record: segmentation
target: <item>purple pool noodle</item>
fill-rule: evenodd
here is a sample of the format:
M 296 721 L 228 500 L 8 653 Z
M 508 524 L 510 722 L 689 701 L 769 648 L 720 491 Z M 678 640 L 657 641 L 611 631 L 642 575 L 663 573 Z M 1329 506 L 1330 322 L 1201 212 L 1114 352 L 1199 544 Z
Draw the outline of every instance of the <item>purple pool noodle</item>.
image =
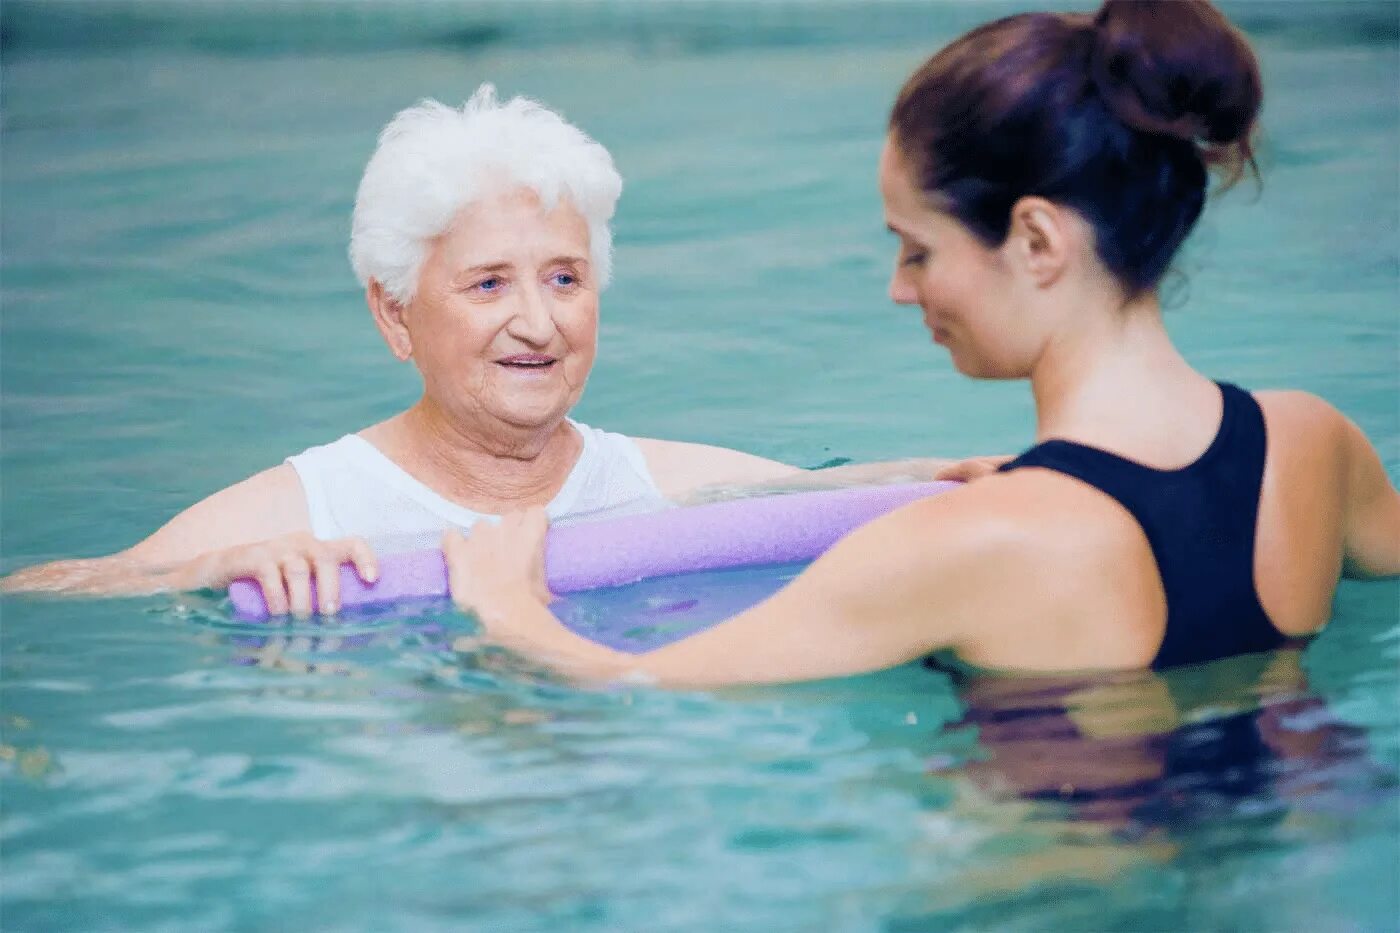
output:
M 601 521 L 551 527 L 546 542 L 546 576 L 551 591 L 559 595 L 601 587 L 618 586 L 649 578 L 701 571 L 791 563 L 815 559 L 853 529 L 906 503 L 937 494 L 960 484 L 950 482 L 923 483 L 860 487 L 731 500 Z M 341 607 L 351 608 L 448 595 L 446 566 L 440 550 L 426 550 L 380 557 L 378 580 L 374 585 L 362 582 L 351 565 L 341 566 Z M 252 579 L 234 580 L 228 592 L 237 618 L 253 620 L 268 618 L 268 612 L 260 586 Z

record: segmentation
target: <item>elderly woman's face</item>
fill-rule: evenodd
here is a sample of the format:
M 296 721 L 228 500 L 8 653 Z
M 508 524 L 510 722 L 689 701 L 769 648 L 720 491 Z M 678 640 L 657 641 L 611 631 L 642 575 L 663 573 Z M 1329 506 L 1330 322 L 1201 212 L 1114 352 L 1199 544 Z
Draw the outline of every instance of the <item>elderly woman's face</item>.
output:
M 417 293 L 404 317 L 412 342 L 412 351 L 429 396 L 441 407 L 469 421 L 496 421 L 523 428 L 545 427 L 558 422 L 580 398 L 596 352 L 598 291 L 589 259 L 590 236 L 585 219 L 564 199 L 547 214 L 534 192 L 521 188 L 481 200 L 462 212 L 449 230 L 431 244 L 420 274 Z

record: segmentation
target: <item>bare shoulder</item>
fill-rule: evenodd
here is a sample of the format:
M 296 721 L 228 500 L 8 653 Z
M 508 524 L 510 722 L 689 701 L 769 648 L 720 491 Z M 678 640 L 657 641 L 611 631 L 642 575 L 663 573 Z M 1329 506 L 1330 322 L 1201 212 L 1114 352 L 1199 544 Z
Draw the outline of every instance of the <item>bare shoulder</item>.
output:
M 970 660 L 1006 667 L 1076 662 L 1091 654 L 1085 620 L 1117 611 L 1118 593 L 1150 584 L 1153 565 L 1146 541 L 1135 521 L 1118 504 L 1100 492 L 1059 474 L 1027 469 L 982 479 L 956 490 L 912 503 L 860 528 L 813 565 L 812 584 L 822 586 L 811 601 L 843 606 L 846 614 L 918 633 L 910 638 L 924 650 L 951 647 Z M 1136 663 L 1142 651 L 1135 645 L 1114 645 L 1111 655 Z M 1106 588 L 1105 579 L 1121 584 Z
M 1358 459 L 1367 460 L 1375 457 L 1371 443 L 1356 423 L 1327 401 L 1310 393 L 1294 390 L 1279 390 L 1254 393 L 1265 413 L 1267 423 L 1271 431 L 1281 431 L 1286 439 L 1314 448 L 1326 443 L 1344 453 L 1354 462 Z
M 1037 560 L 1056 553 L 1077 553 L 1120 542 L 1122 534 L 1138 527 L 1125 510 L 1106 494 L 1073 478 L 1051 470 L 1026 468 L 983 478 L 951 492 L 915 503 L 901 512 L 912 527 L 921 522 L 923 533 L 939 536 L 955 534 L 962 547 L 972 553 L 994 551 L 1006 559 L 1020 555 Z
M 1266 487 L 1293 490 L 1324 488 L 1345 489 L 1353 472 L 1376 458 L 1373 449 L 1361 430 L 1333 405 L 1311 393 L 1293 390 L 1257 392 L 1255 396 L 1264 412 L 1268 438 L 1268 464 L 1265 477 Z
M 634 438 L 659 489 L 669 498 L 677 498 L 702 487 L 714 485 L 742 485 L 766 482 L 800 474 L 800 469 L 784 463 L 729 448 L 703 444 L 646 438 Z
M 1313 442 L 1323 438 L 1340 442 L 1351 422 L 1331 404 L 1314 394 L 1299 390 L 1266 390 L 1253 393 L 1264 413 L 1269 428 L 1274 431 L 1283 431 L 1289 437 L 1299 434 L 1310 436 Z
M 848 539 L 880 555 L 880 561 L 892 571 L 947 593 L 949 585 L 978 594 L 978 603 L 1006 595 L 999 587 L 1012 580 L 1051 579 L 1071 569 L 1078 573 L 1111 567 L 1127 547 L 1143 539 L 1136 521 L 1115 500 L 1076 480 L 1051 471 L 1026 469 L 982 479 L 952 491 L 911 503 L 863 527 Z
M 190 506 L 153 534 L 129 550 L 130 556 L 154 562 L 185 559 L 201 553 L 310 529 L 310 519 L 303 490 L 296 472 L 289 464 L 283 463 L 223 489 Z

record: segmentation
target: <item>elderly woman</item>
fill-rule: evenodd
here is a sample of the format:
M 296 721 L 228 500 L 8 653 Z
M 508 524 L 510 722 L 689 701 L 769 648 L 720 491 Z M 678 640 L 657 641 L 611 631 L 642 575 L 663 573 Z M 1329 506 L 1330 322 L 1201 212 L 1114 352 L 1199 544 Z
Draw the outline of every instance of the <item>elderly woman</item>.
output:
M 704 485 L 748 485 L 802 475 L 796 468 L 739 452 L 704 445 L 624 437 L 567 418 L 582 393 L 596 353 L 599 296 L 611 276 L 611 219 L 622 184 L 607 150 L 555 113 L 525 98 L 498 104 L 493 87 L 485 84 L 460 111 L 430 101 L 400 112 L 384 130 L 359 186 L 349 253 L 377 327 L 395 358 L 418 368 L 425 388 L 417 403 L 397 416 L 308 451 L 206 498 L 127 551 L 104 558 L 58 562 L 28 569 L 3 580 L 4 589 L 112 593 L 223 587 L 239 576 L 257 577 L 273 613 L 309 614 L 313 579 L 318 585 L 318 610 L 334 613 L 339 597 L 337 566 L 349 560 L 366 580 L 376 576 L 375 551 L 436 543 L 445 528 L 469 528 L 483 516 L 540 505 L 554 521 L 607 510 L 657 508 Z

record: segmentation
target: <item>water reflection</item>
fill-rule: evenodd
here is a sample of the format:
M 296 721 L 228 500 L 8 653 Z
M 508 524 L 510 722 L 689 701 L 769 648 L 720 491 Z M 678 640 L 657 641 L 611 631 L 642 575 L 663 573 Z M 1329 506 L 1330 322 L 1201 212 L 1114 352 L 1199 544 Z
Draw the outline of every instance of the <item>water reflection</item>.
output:
M 1366 730 L 1344 720 L 1308 682 L 1300 649 L 1235 658 L 1162 674 L 1147 671 L 1045 677 L 1007 676 L 927 662 L 948 674 L 962 708 L 961 718 L 938 731 L 935 752 L 925 745 L 929 774 L 951 781 L 982 821 L 995 812 L 991 823 L 1087 834 L 1099 842 L 1123 844 L 1179 839 L 1209 827 L 1248 825 L 1255 832 L 1310 813 L 1341 819 L 1395 796 L 1396 775 L 1372 755 Z M 346 628 L 332 625 L 224 632 L 230 665 L 356 681 L 375 696 L 449 699 L 418 708 L 391 727 L 395 732 L 490 731 L 583 712 L 599 703 L 616 713 L 619 696 L 577 690 L 505 652 L 478 644 L 451 621 L 429 615 Z M 928 688 L 903 679 L 892 696 L 863 680 L 850 683 L 851 695 L 825 688 L 812 715 L 820 721 L 837 706 L 849 710 L 848 725 L 862 731 L 859 708 L 909 705 L 908 690 Z M 878 726 L 867 737 L 908 747 L 909 737 L 884 734 Z M 803 696 L 803 688 L 786 688 L 778 703 Z
M 951 674 L 967 709 L 961 721 L 950 728 L 975 732 L 980 758 L 956 764 L 934 760 L 932 770 L 961 777 L 985 795 L 1034 805 L 1037 818 L 1096 825 L 1126 840 L 1164 832 L 1169 836 L 1221 820 L 1278 821 L 1299 810 L 1350 813 L 1371 806 L 1377 793 L 1394 794 L 1395 778 L 1371 758 L 1365 732 L 1338 717 L 1324 699 L 1310 690 L 1299 650 L 1283 650 L 1160 674 L 1150 672 L 1027 678 L 968 672 L 930 662 Z

